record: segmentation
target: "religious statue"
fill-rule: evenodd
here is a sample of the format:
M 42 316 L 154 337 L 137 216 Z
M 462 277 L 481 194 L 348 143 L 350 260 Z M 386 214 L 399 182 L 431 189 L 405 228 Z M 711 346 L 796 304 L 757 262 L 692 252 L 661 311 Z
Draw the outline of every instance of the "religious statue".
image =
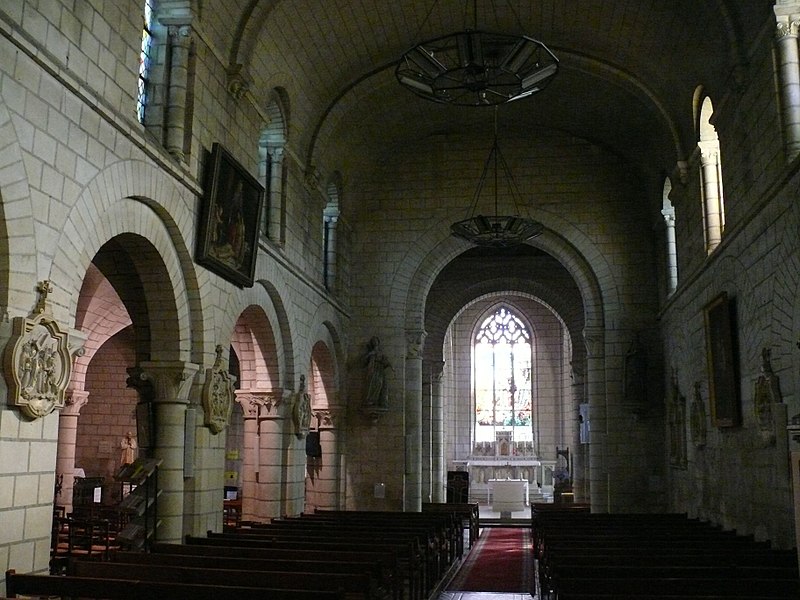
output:
M 291 414 L 296 437 L 302 439 L 308 434 L 311 420 L 311 398 L 305 387 L 305 376 L 301 374 L 299 389 L 294 398 L 291 409 Z
M 120 462 L 120 466 L 127 464 L 132 464 L 136 459 L 138 446 L 132 432 L 128 431 L 121 441 L 120 444 L 121 451 Z
M 388 410 L 388 393 L 387 370 L 392 369 L 391 365 L 387 358 L 383 352 L 380 341 L 378 337 L 372 337 L 367 345 L 367 350 L 364 356 L 364 361 L 367 373 L 366 390 L 364 401 L 364 407 Z

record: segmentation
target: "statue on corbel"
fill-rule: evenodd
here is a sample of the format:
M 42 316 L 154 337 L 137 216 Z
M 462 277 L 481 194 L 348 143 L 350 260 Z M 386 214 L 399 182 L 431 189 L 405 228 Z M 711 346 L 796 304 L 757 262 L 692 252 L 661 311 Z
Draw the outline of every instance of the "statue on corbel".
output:
M 704 401 L 701 394 L 701 381 L 696 381 L 694 385 L 694 397 L 690 417 L 690 429 L 693 443 L 695 447 L 699 449 L 705 447 L 707 442 L 707 419 Z
M 771 364 L 771 350 L 767 348 L 762 348 L 762 359 L 761 372 L 755 382 L 753 403 L 757 426 L 762 440 L 765 446 L 773 445 L 776 440 L 776 434 L 773 413 L 773 405 L 782 403 L 779 378 L 773 371 Z
M 202 396 L 202 401 L 204 412 L 204 423 L 211 430 L 212 434 L 218 434 L 229 424 L 235 395 L 234 389 L 235 377 L 229 373 L 222 359 L 223 346 L 217 345 L 215 349 L 216 357 L 213 367 L 207 370 Z
M 70 348 L 70 333 L 64 330 L 53 318 L 47 306 L 47 296 L 54 290 L 48 280 L 38 283 L 39 300 L 29 317 L 13 317 L 12 322 L 12 332 L 4 350 L 4 369 L 9 391 L 9 405 L 17 406 L 26 417 L 35 419 L 47 416 L 54 410 L 63 408 L 65 404 L 65 393 L 71 378 L 73 355 L 82 353 L 82 347 L 75 349 Z
M 304 439 L 309 432 L 312 414 L 311 407 L 311 399 L 310 395 L 306 390 L 305 375 L 300 375 L 300 385 L 297 393 L 294 395 L 291 408 L 291 415 L 295 436 L 299 439 Z

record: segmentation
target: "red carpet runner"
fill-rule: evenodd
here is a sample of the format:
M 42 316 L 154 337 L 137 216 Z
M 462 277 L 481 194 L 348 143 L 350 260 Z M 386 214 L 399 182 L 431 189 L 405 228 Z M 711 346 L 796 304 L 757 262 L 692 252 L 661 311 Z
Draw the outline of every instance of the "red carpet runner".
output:
M 532 577 L 532 558 L 530 532 L 529 528 L 484 528 L 480 538 L 470 552 L 461 568 L 448 586 L 447 590 L 458 591 L 530 593 L 533 586 Z

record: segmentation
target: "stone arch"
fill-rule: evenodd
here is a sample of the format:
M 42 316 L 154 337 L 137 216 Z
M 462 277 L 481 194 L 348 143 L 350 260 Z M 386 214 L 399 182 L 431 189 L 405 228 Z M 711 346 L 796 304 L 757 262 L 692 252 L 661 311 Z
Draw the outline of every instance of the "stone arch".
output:
M 7 307 L 9 313 L 28 314 L 33 307 L 35 283 L 38 277 L 36 270 L 38 250 L 35 236 L 31 235 L 34 230 L 34 224 L 31 194 L 17 134 L 6 105 L 0 101 L 0 139 L 4 140 L 3 151 L 0 155 L 0 235 L 0 291 L 3 295 L 0 299 L 0 307 Z M 10 256 L 14 257 L 14 268 L 10 269 Z M 13 215 L 13 221 L 9 223 L 9 215 Z
M 152 313 L 153 325 L 155 359 L 200 361 L 204 352 L 213 357 L 213 338 L 206 333 L 213 331 L 213 323 L 206 323 L 199 292 L 199 283 L 190 251 L 184 240 L 193 239 L 194 208 L 189 199 L 195 197 L 182 190 L 150 164 L 131 161 L 114 165 L 99 174 L 88 184 L 70 212 L 63 228 L 52 264 L 52 278 L 61 284 L 53 293 L 54 313 L 57 319 L 68 320 L 75 314 L 83 278 L 93 258 L 104 244 L 121 234 L 132 234 L 143 240 L 162 264 L 163 272 L 161 282 L 151 277 L 143 278 L 149 296 L 164 314 Z M 174 319 L 174 328 L 168 332 L 164 325 L 170 319 Z M 160 346 L 166 334 L 171 338 L 167 344 Z M 82 248 L 75 245 L 80 241 L 84 242 Z

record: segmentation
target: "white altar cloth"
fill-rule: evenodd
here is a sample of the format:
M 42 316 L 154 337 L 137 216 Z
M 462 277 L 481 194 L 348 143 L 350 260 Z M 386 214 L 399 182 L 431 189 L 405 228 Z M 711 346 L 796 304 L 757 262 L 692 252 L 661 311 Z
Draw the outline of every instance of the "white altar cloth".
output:
M 507 512 L 521 511 L 525 510 L 528 504 L 529 490 L 529 484 L 528 480 L 518 479 L 491 479 L 489 482 L 490 497 L 492 502 L 493 511 L 502 513 Z

